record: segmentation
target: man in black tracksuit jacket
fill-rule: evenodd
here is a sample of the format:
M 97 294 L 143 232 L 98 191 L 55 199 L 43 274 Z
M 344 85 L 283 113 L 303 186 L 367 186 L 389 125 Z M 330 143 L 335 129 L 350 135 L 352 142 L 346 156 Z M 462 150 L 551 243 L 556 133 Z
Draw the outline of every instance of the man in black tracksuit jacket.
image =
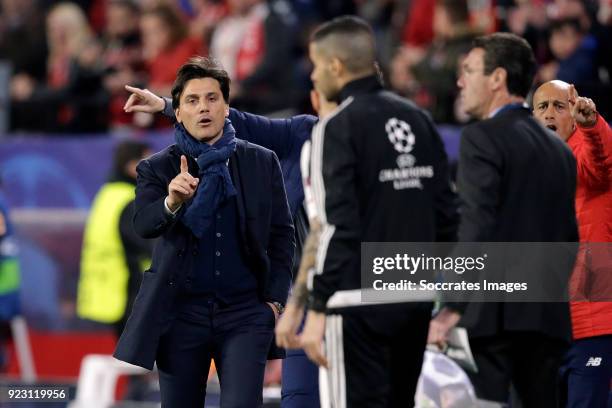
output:
M 309 312 L 301 340 L 306 353 L 318 364 L 328 366 L 327 385 L 321 388 L 321 404 L 330 399 L 333 407 L 409 407 L 414 405 L 414 394 L 425 348 L 432 303 L 401 303 L 377 305 L 360 304 L 360 242 L 426 242 L 455 240 L 458 220 L 454 194 L 450 188 L 447 159 L 441 140 L 428 115 L 410 102 L 383 89 L 376 70 L 374 41 L 370 27 L 362 20 L 352 17 L 340 17 L 321 26 L 312 36 L 309 53 L 315 67 L 311 77 L 317 90 L 330 100 L 341 102 L 337 109 L 318 123 L 313 131 L 310 162 L 310 184 L 322 228 L 308 306 Z M 327 309 L 328 299 L 338 293 L 347 301 L 338 308 Z M 325 357 L 320 348 L 324 330 L 326 340 Z

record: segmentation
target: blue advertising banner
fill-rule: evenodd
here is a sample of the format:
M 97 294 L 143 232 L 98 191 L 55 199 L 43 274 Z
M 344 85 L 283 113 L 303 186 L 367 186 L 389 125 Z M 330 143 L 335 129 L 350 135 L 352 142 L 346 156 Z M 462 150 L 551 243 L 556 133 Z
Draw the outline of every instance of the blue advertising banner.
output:
M 107 137 L 65 138 L 55 137 L 37 138 L 26 137 L 7 140 L 0 145 L 0 172 L 9 207 L 13 208 L 88 208 L 96 192 L 109 175 L 114 147 L 121 139 Z M 154 150 L 159 150 L 173 142 L 169 132 L 137 138 L 149 142 Z

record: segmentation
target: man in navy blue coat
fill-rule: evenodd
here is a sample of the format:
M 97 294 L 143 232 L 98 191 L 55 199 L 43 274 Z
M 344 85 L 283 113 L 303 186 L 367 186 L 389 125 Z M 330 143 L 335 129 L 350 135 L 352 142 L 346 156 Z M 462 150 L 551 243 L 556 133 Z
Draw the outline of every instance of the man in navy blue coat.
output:
M 146 238 L 161 237 L 154 251 L 152 267 L 145 274 L 130 317 L 116 349 L 115 358 L 151 369 L 155 360 L 159 369 L 162 407 L 203 407 L 207 376 L 211 360 L 215 360 L 221 380 L 221 407 L 261 406 L 264 369 L 267 357 L 281 357 L 273 342 L 274 324 L 288 296 L 295 242 L 290 210 L 286 197 L 280 165 L 274 152 L 239 139 L 229 119 L 229 77 L 213 60 L 198 57 L 189 61 L 179 70 L 172 92 L 172 104 L 176 115 L 175 144 L 141 162 L 138 167 L 134 223 L 137 233 Z
M 304 194 L 300 169 L 300 154 L 304 142 L 310 139 L 312 128 L 318 119 L 313 115 L 299 115 L 286 119 L 271 119 L 230 108 L 229 118 L 240 138 L 270 149 L 276 153 L 280 162 L 289 203 L 295 227 L 296 251 L 294 269 L 295 275 L 301 254 L 301 249 L 308 232 L 308 222 L 303 204 Z M 302 349 L 287 350 L 282 369 L 282 398 L 281 407 L 286 408 L 314 407 L 319 405 L 318 386 L 318 368 L 308 360 Z M 145 89 L 126 86 L 126 90 L 132 93 L 125 107 L 127 112 L 161 113 L 174 119 L 174 112 L 171 99 L 157 96 Z M 326 110 L 333 109 L 335 104 L 324 101 Z M 317 99 L 313 97 L 313 104 L 317 103 Z

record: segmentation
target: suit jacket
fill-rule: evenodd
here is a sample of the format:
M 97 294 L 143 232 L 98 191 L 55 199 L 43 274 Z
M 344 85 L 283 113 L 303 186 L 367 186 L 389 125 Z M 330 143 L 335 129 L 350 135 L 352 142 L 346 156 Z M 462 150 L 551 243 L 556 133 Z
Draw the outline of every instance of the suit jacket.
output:
M 525 107 L 502 110 L 496 116 L 465 127 L 461 139 L 457 182 L 461 201 L 461 220 L 458 233 L 460 242 L 578 242 L 578 235 L 574 205 L 574 197 L 576 186 L 576 163 L 571 151 L 559 137 L 539 124 Z M 467 328 L 471 337 L 494 335 L 506 331 L 531 331 L 543 333 L 556 338 L 570 340 L 570 326 L 569 309 L 567 303 L 470 303 L 450 306 L 464 311 L 460 325 Z
M 139 163 L 138 168 L 134 221 L 135 232 L 146 238 L 160 237 L 154 251 L 151 269 L 144 273 L 143 280 L 124 331 L 119 341 L 114 356 L 120 360 L 151 369 L 155 360 L 160 336 L 169 328 L 173 320 L 172 306 L 184 283 L 187 271 L 192 268 L 197 241 L 191 232 L 180 220 L 190 203 L 185 203 L 174 218 L 167 214 L 164 205 L 168 184 L 180 171 L 180 157 L 182 153 L 177 145 L 173 145 Z M 229 160 L 230 171 L 237 191 L 238 214 L 242 246 L 249 265 L 256 275 L 260 301 L 286 302 L 290 285 L 295 241 L 293 226 L 284 188 L 279 162 L 274 152 L 238 139 L 236 151 Z M 194 159 L 188 157 L 189 172 L 196 177 L 198 166 Z M 275 348 L 274 343 L 269 357 L 276 358 L 282 357 L 282 351 Z

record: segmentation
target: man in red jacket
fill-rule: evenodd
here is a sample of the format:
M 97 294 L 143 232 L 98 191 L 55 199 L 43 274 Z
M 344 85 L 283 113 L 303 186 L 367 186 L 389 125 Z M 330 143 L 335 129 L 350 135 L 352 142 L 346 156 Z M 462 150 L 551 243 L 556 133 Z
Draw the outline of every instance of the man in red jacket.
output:
M 555 79 L 542 85 L 536 91 L 533 98 L 533 114 L 542 124 L 555 132 L 566 141 L 576 157 L 577 169 L 576 209 L 581 243 L 588 243 L 582 246 L 570 286 L 572 300 L 571 309 L 574 343 L 568 354 L 564 373 L 568 388 L 568 407 L 607 407 L 612 377 L 612 298 L 612 253 L 610 244 L 603 244 L 612 242 L 612 131 L 604 119 L 597 113 L 595 105 L 591 99 L 579 97 L 574 86 Z

